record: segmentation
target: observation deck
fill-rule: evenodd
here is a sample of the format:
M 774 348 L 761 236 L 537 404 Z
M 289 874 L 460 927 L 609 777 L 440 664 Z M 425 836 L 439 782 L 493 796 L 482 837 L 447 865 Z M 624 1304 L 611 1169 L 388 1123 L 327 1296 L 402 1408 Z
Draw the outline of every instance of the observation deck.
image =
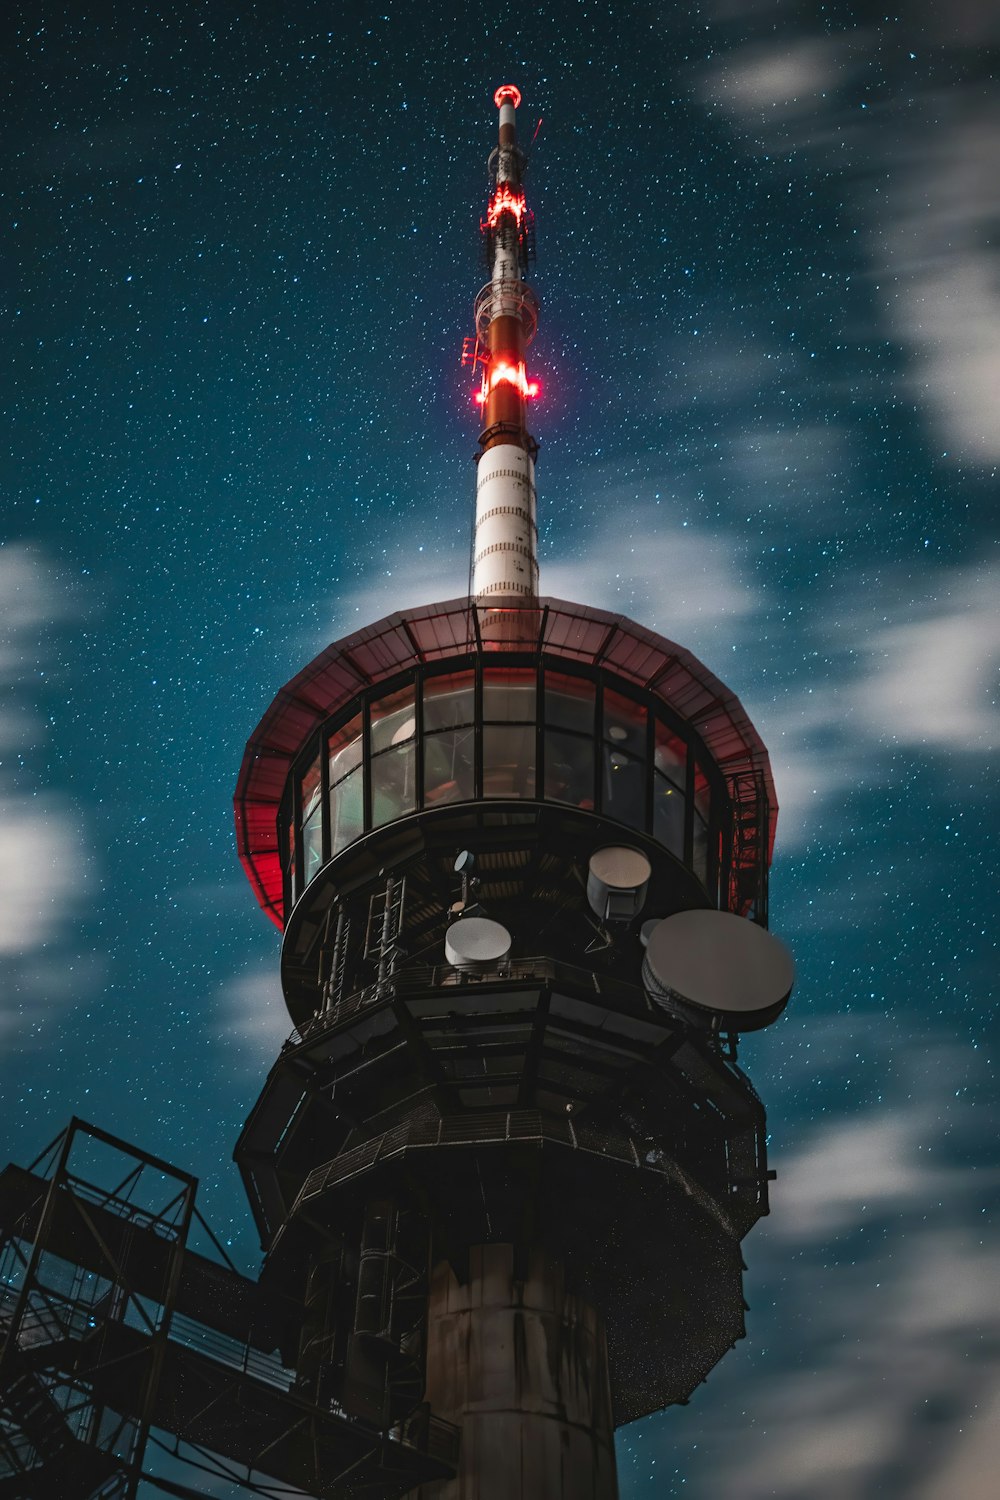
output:
M 738 698 L 688 651 L 621 616 L 554 599 L 505 608 L 504 642 L 482 638 L 483 608 L 461 599 L 390 616 L 326 648 L 279 693 L 247 744 L 235 793 L 239 858 L 264 910 L 281 927 L 316 876 L 351 846 L 390 824 L 446 808 L 538 805 L 574 809 L 644 838 L 693 875 L 703 903 L 766 920 L 767 875 L 778 809 L 767 753 Z M 488 606 L 494 621 L 503 601 Z

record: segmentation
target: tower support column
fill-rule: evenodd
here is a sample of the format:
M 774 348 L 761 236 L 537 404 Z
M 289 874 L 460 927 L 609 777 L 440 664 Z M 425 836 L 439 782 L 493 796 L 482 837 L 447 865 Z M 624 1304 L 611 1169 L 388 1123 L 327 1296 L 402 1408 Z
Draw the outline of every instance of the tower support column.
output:
M 458 1425 L 462 1434 L 457 1477 L 413 1492 L 410 1500 L 618 1500 L 606 1343 L 603 1325 L 593 1305 L 566 1291 L 562 1266 L 538 1250 L 529 1255 L 525 1279 L 516 1277 L 511 1245 L 486 1245 L 471 1249 L 468 1282 L 460 1283 L 446 1261 L 437 1265 L 431 1278 L 427 1330 L 427 1399 L 434 1414 Z

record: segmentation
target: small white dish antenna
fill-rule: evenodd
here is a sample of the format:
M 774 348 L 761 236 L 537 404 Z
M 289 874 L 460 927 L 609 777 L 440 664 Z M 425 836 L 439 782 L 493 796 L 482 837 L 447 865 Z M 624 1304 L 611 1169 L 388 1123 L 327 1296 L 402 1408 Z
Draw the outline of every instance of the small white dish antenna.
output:
M 468 972 L 475 972 L 493 967 L 509 956 L 512 941 L 510 932 L 501 924 L 485 917 L 461 917 L 448 927 L 445 938 L 445 960 L 457 969 Z
M 590 857 L 587 884 L 587 898 L 591 909 L 602 922 L 615 922 L 628 923 L 640 912 L 644 903 L 651 874 L 650 861 L 638 850 L 624 846 L 607 846 L 598 850 Z

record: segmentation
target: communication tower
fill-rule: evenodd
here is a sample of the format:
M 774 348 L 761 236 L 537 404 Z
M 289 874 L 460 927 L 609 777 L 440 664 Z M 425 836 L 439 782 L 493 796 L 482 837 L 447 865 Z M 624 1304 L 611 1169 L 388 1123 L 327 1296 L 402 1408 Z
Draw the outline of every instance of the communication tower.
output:
M 258 1287 L 229 1278 L 226 1334 L 286 1377 L 280 1393 L 249 1363 L 229 1404 L 163 1407 L 173 1361 L 170 1327 L 150 1354 L 142 1419 L 243 1463 L 320 1496 L 409 1496 L 421 1500 L 614 1500 L 614 1428 L 688 1397 L 744 1331 L 741 1239 L 768 1207 L 763 1106 L 736 1062 L 736 1036 L 775 1020 L 792 990 L 791 958 L 767 929 L 767 877 L 777 809 L 766 749 L 736 697 L 689 652 L 619 615 L 538 595 L 534 441 L 527 414 L 539 387 L 526 364 L 540 313 L 527 277 L 535 237 L 515 124 L 519 90 L 498 88 L 499 131 L 482 231 L 489 271 L 465 348 L 481 410 L 470 596 L 391 615 L 330 646 L 280 690 L 246 747 L 235 798 L 239 854 L 261 906 L 282 930 L 281 987 L 294 1025 L 235 1149 L 266 1257 Z M 177 1242 L 171 1310 L 182 1288 L 189 1321 L 213 1327 L 209 1273 Z M 45 1246 L 20 1277 L 7 1368 L 25 1380 L 25 1310 L 36 1306 Z M 62 1162 L 22 1237 L 41 1239 L 73 1185 Z

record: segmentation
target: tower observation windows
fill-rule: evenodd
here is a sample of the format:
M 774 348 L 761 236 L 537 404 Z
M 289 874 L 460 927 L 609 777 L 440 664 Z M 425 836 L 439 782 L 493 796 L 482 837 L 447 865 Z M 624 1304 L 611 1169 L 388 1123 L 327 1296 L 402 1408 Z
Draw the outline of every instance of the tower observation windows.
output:
M 355 714 L 348 722 L 330 736 L 327 749 L 330 796 L 331 848 L 334 854 L 346 847 L 364 832 L 364 803 L 362 737 L 362 714 Z
M 484 798 L 534 798 L 536 794 L 536 709 L 537 671 L 529 668 L 487 668 L 483 674 L 483 727 L 482 731 L 483 793 Z
M 647 826 L 648 777 L 647 772 L 648 750 L 648 720 L 646 707 L 631 698 L 606 687 L 602 695 L 602 807 L 612 818 L 634 829 L 645 830 Z
M 423 718 L 423 806 L 434 807 L 475 798 L 475 674 L 471 670 L 430 678 L 425 681 L 422 696 Z
M 300 793 L 303 864 L 303 883 L 308 884 L 318 871 L 323 862 L 321 757 L 316 755 L 301 778 Z
M 683 857 L 685 842 L 685 815 L 688 753 L 686 744 L 669 726 L 657 717 L 654 728 L 653 799 L 653 837 L 678 857 Z
M 371 703 L 369 711 L 368 756 L 370 768 L 371 827 L 378 827 L 416 810 L 416 688 L 412 681 L 396 691 Z
M 413 670 L 354 699 L 302 753 L 281 809 L 287 898 L 295 899 L 326 863 L 366 833 L 414 813 L 458 803 L 486 800 L 543 800 L 594 812 L 653 839 L 690 868 L 709 891 L 713 888 L 728 827 L 729 803 L 723 778 L 693 731 L 653 694 L 620 680 L 598 667 L 554 671 L 543 658 L 494 664 L 486 655 L 447 664 L 452 670 Z

